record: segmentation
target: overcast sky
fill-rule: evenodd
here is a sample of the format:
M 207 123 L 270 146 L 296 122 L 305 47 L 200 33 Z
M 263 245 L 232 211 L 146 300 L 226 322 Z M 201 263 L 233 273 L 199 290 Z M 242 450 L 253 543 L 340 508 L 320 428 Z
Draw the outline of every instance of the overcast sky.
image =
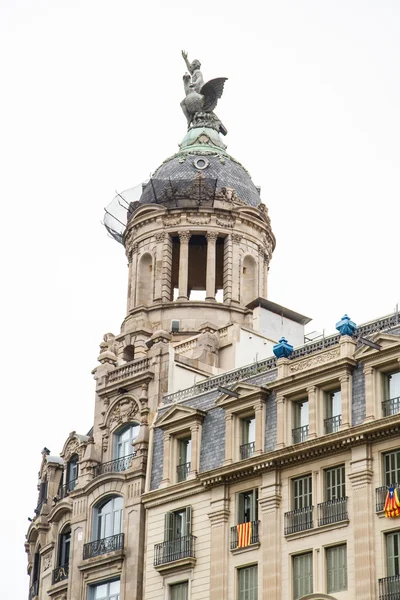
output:
M 3 599 L 26 600 L 28 592 L 23 540 L 37 500 L 37 474 L 44 445 L 57 455 L 71 430 L 86 434 L 92 423 L 95 386 L 91 375 L 104 332 L 117 332 L 125 315 L 127 270 L 123 248 L 109 238 L 101 225 L 104 208 L 118 191 L 140 184 L 166 158 L 174 153 L 185 132 L 185 121 L 179 105 L 183 97 L 181 47 L 201 61 L 204 78 L 229 77 L 217 113 L 228 129 L 228 151 L 249 170 L 269 209 L 277 244 L 271 266 L 269 299 L 316 319 L 307 329 L 330 332 L 345 311 L 358 323 L 391 313 L 400 299 L 399 269 L 400 59 L 400 4 L 394 0 L 193 1 L 75 0 L 0 0 L 1 93 L 0 98 L 0 198 L 2 209 L 2 407 L 2 492 L 0 561 Z

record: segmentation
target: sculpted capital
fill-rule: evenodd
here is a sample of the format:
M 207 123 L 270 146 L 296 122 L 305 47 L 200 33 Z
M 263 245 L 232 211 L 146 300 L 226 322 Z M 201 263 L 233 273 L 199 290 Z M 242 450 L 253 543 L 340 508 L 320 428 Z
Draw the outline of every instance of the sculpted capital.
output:
M 181 243 L 188 243 L 191 237 L 191 232 L 187 231 L 183 231 L 178 233 L 180 240 Z

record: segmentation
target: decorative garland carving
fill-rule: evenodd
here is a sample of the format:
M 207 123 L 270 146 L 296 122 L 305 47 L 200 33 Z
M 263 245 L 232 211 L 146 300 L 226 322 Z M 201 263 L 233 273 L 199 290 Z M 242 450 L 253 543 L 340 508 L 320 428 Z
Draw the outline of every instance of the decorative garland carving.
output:
M 235 223 L 235 219 L 229 220 L 225 220 L 219 219 L 217 216 L 216 221 L 216 223 L 221 226 L 225 228 L 233 228 L 233 227 Z
M 174 226 L 176 226 L 181 223 L 181 218 L 180 216 L 176 218 L 170 217 L 166 217 L 163 219 L 163 223 L 165 227 Z
M 139 408 L 137 403 L 133 399 L 129 398 L 123 398 L 115 405 L 110 414 L 109 421 L 110 428 L 113 428 L 121 424 L 132 420 L 139 412 Z
M 340 348 L 336 348 L 313 357 L 294 363 L 289 365 L 289 371 L 294 373 L 318 366 L 319 365 L 327 363 L 340 357 Z
M 205 225 L 210 223 L 211 221 L 211 216 L 206 217 L 202 219 L 200 218 L 192 218 L 188 216 L 187 217 L 187 222 L 191 223 L 189 224 L 200 225 Z

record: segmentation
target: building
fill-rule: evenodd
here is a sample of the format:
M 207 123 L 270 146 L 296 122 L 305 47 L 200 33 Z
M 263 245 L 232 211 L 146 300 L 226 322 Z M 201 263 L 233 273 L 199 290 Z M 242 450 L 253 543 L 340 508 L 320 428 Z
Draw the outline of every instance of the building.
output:
M 400 519 L 383 517 L 387 488 L 400 482 L 400 318 L 398 312 L 358 327 L 346 316 L 337 324 L 337 334 L 304 344 L 304 327 L 310 319 L 268 300 L 268 270 L 275 244 L 267 208 L 261 203 L 260 192 L 242 165 L 229 155 L 220 135 L 226 130 L 212 111 L 222 93 L 221 80 L 217 80 L 208 95 L 186 87 L 186 99 L 204 102 L 193 114 L 185 104 L 189 127 L 177 153 L 162 164 L 148 183 L 123 193 L 111 205 L 105 222 L 110 233 L 124 244 L 129 262 L 127 312 L 118 335 L 105 334 L 94 373 L 96 388 L 93 427 L 84 435 L 70 432 L 58 457 L 44 447 L 39 475 L 39 498 L 26 540 L 30 581 L 29 600 L 299 600 L 400 599 Z M 195 90 L 200 65 L 188 64 Z M 200 100 L 214 94 L 214 104 Z

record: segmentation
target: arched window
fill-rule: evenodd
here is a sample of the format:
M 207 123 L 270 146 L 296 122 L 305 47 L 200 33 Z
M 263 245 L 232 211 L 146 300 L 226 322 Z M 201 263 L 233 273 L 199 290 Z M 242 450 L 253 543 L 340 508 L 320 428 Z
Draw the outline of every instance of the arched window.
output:
M 99 540 L 120 534 L 122 531 L 123 498 L 119 496 L 115 496 L 104 501 L 95 507 L 93 529 L 93 540 Z
M 69 524 L 64 527 L 58 538 L 58 544 L 57 565 L 53 572 L 53 576 L 52 583 L 54 584 L 60 581 L 62 581 L 68 578 L 69 570 L 70 547 L 71 535 L 71 529 Z
M 39 589 L 40 573 L 41 563 L 40 548 L 39 546 L 36 552 L 35 552 L 33 565 L 32 578 L 32 584 L 30 588 L 29 597 L 33 597 L 38 595 Z
M 252 256 L 248 255 L 244 258 L 242 265 L 242 303 L 246 305 L 257 297 L 257 264 L 255 259 Z
M 137 287 L 137 305 L 147 305 L 151 302 L 152 292 L 152 256 L 148 253 L 146 253 L 141 256 L 138 266 Z
M 66 488 L 67 494 L 75 488 L 78 476 L 79 467 L 78 462 L 79 464 L 79 458 L 77 454 L 73 454 L 67 464 L 66 481 Z
M 131 423 L 119 429 L 115 434 L 115 459 L 119 459 L 130 455 L 134 452 L 132 444 L 138 436 L 140 427 L 139 423 Z

